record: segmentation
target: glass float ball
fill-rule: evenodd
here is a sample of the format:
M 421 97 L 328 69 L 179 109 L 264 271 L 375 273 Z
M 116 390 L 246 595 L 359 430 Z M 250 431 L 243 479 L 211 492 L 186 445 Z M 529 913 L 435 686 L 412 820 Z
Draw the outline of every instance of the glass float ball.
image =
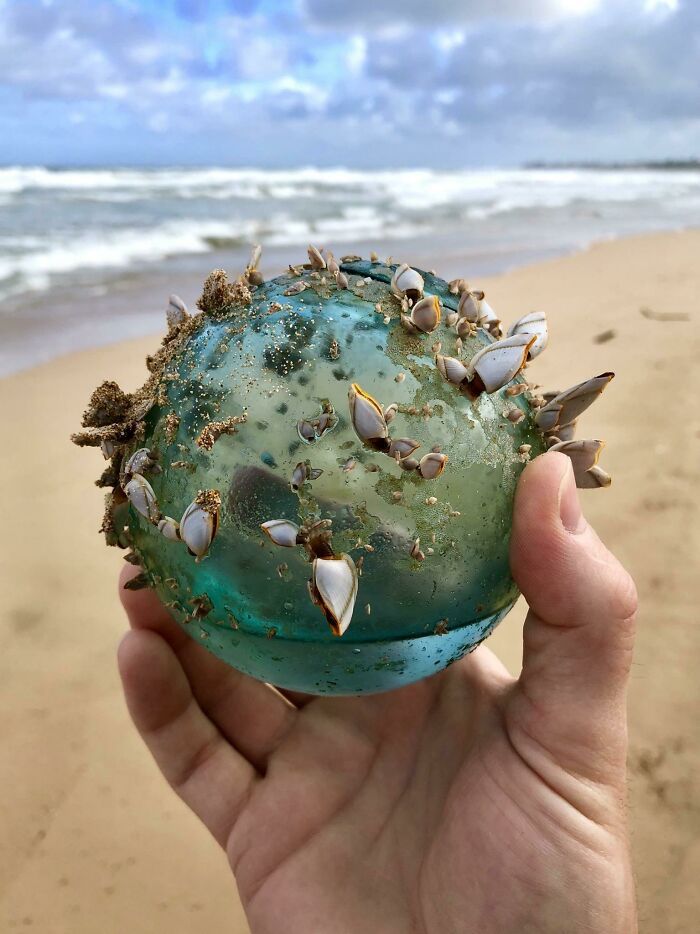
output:
M 459 300 L 442 280 L 424 272 L 424 297 L 438 297 L 442 319 L 430 334 L 411 328 L 409 306 L 389 287 L 396 268 L 359 260 L 340 264 L 349 287 L 340 287 L 328 271 L 304 267 L 253 288 L 252 300 L 191 319 L 185 336 L 173 336 L 173 352 L 163 369 L 142 437 L 131 442 L 125 456 L 145 447 L 157 458 L 155 468 L 142 471 L 157 499 L 158 514 L 180 520 L 201 491 L 210 491 L 210 520 L 220 497 L 215 535 L 205 556 L 198 559 L 161 524 L 161 530 L 130 504 L 121 505 L 130 544 L 155 591 L 189 635 L 228 664 L 260 680 L 312 694 L 353 694 L 391 689 L 434 674 L 478 645 L 510 610 L 518 594 L 509 572 L 508 553 L 514 488 L 527 459 L 546 448 L 526 394 L 506 394 L 507 386 L 472 397 L 443 376 L 436 364 L 436 354 L 460 357 L 464 364 L 494 339 L 481 327 L 464 336 L 460 351 L 453 319 Z M 356 426 L 376 418 L 374 399 L 386 414 L 389 438 L 361 439 Z M 511 421 L 514 407 L 523 412 L 521 421 Z M 358 406 L 353 423 L 349 394 Z

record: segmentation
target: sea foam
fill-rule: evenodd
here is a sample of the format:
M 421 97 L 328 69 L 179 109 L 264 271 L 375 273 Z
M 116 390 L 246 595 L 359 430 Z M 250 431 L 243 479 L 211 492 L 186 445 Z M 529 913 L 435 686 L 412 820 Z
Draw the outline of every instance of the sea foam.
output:
M 0 299 L 49 288 L 55 282 L 70 284 L 72 274 L 123 269 L 143 270 L 173 256 L 204 253 L 256 241 L 281 246 L 320 240 L 322 245 L 339 246 L 362 240 L 397 240 L 448 233 L 469 254 L 481 248 L 502 252 L 515 251 L 523 244 L 548 251 L 557 242 L 564 250 L 617 234 L 693 224 L 700 211 L 700 171 L 557 169 L 487 169 L 452 171 L 417 169 L 358 171 L 342 167 L 269 170 L 253 168 L 130 168 L 58 169 L 36 166 L 0 168 Z

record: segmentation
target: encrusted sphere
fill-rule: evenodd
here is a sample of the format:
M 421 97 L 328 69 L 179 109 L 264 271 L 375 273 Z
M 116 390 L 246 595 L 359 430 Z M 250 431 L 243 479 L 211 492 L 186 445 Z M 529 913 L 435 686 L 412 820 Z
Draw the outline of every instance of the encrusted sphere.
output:
M 439 297 L 442 315 L 438 326 L 428 334 L 400 322 L 411 310 L 389 287 L 395 267 L 361 261 L 341 262 L 349 287 L 339 287 L 330 271 L 303 267 L 253 288 L 250 302 L 239 301 L 175 326 L 169 335 L 170 349 L 152 388 L 154 403 L 144 418 L 145 431 L 124 446 L 122 465 L 138 449 L 147 448 L 156 460 L 155 468 L 144 470 L 161 515 L 180 520 L 201 491 L 215 491 L 208 507 L 214 533 L 208 552 L 199 561 L 166 523 L 162 528 L 129 504 L 117 508 L 128 525 L 127 539 L 156 592 L 188 634 L 227 663 L 256 678 L 291 689 L 320 694 L 349 694 L 389 689 L 435 673 L 480 643 L 513 605 L 518 593 L 509 573 L 508 554 L 514 488 L 526 461 L 546 448 L 527 393 L 506 393 L 522 376 L 491 393 L 470 394 L 440 373 L 436 354 L 459 358 L 465 364 L 494 339 L 484 328 L 474 328 L 459 342 L 452 319 L 459 303 L 444 281 L 424 272 L 424 295 Z M 333 631 L 333 607 L 323 606 L 324 586 L 336 587 L 335 576 L 309 584 L 315 566 L 319 574 L 337 571 L 339 603 L 351 603 L 353 567 L 358 591 L 342 636 Z M 379 403 L 379 423 L 389 406 L 387 437 L 360 439 L 356 421 L 377 416 L 371 399 Z M 291 545 L 278 544 L 261 526 L 273 520 L 288 520 L 282 529 Z M 441 472 L 415 466 L 430 452 L 447 455 Z M 367 407 L 352 420 L 349 394 L 355 392 Z M 289 522 L 299 527 L 298 545 Z M 341 554 L 352 560 L 341 568 Z

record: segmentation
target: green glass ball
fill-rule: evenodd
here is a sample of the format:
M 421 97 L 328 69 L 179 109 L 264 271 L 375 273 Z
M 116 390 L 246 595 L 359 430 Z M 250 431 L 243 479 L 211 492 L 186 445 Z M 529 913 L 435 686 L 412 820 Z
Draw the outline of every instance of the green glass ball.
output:
M 189 635 L 230 665 L 258 679 L 287 688 L 318 694 L 352 694 L 390 689 L 433 674 L 478 645 L 511 608 L 518 594 L 509 570 L 508 555 L 514 488 L 526 461 L 546 447 L 525 394 L 506 394 L 507 387 L 472 398 L 439 374 L 435 354 L 458 355 L 456 332 L 444 320 L 459 304 L 445 281 L 424 272 L 425 296 L 439 296 L 443 319 L 432 333 L 411 332 L 401 325 L 402 304 L 389 288 L 394 267 L 360 260 L 341 263 L 350 288 L 339 288 L 329 272 L 306 267 L 253 288 L 251 303 L 233 305 L 216 314 L 203 313 L 165 365 L 142 438 L 131 442 L 125 456 L 144 446 L 157 457 L 157 469 L 146 472 L 162 514 L 178 520 L 201 491 L 217 491 L 221 501 L 216 532 L 206 557 L 198 561 L 181 541 L 170 540 L 132 506 L 123 506 L 132 548 L 159 596 Z M 276 545 L 260 526 L 271 520 L 288 520 L 305 529 L 324 519 L 333 553 L 349 555 L 359 573 L 351 623 L 343 635 L 336 635 L 308 588 L 313 569 L 307 547 Z M 419 441 L 415 460 L 434 450 L 448 456 L 443 472 L 430 480 L 357 436 L 351 417 L 347 394 L 354 383 L 385 408 L 396 403 L 390 437 Z M 465 362 L 494 340 L 481 327 L 464 339 L 461 357 Z M 232 417 L 238 422 L 209 445 L 205 430 Z M 515 424 L 505 414 L 516 406 L 525 416 Z

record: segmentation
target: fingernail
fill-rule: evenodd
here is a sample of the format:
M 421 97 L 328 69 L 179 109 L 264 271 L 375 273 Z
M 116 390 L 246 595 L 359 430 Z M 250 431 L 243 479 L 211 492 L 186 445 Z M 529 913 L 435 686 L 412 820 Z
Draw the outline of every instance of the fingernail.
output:
M 582 513 L 573 471 L 571 464 L 568 460 L 560 482 L 559 493 L 559 507 L 561 521 L 567 531 L 574 534 L 579 534 L 586 528 L 586 521 Z

